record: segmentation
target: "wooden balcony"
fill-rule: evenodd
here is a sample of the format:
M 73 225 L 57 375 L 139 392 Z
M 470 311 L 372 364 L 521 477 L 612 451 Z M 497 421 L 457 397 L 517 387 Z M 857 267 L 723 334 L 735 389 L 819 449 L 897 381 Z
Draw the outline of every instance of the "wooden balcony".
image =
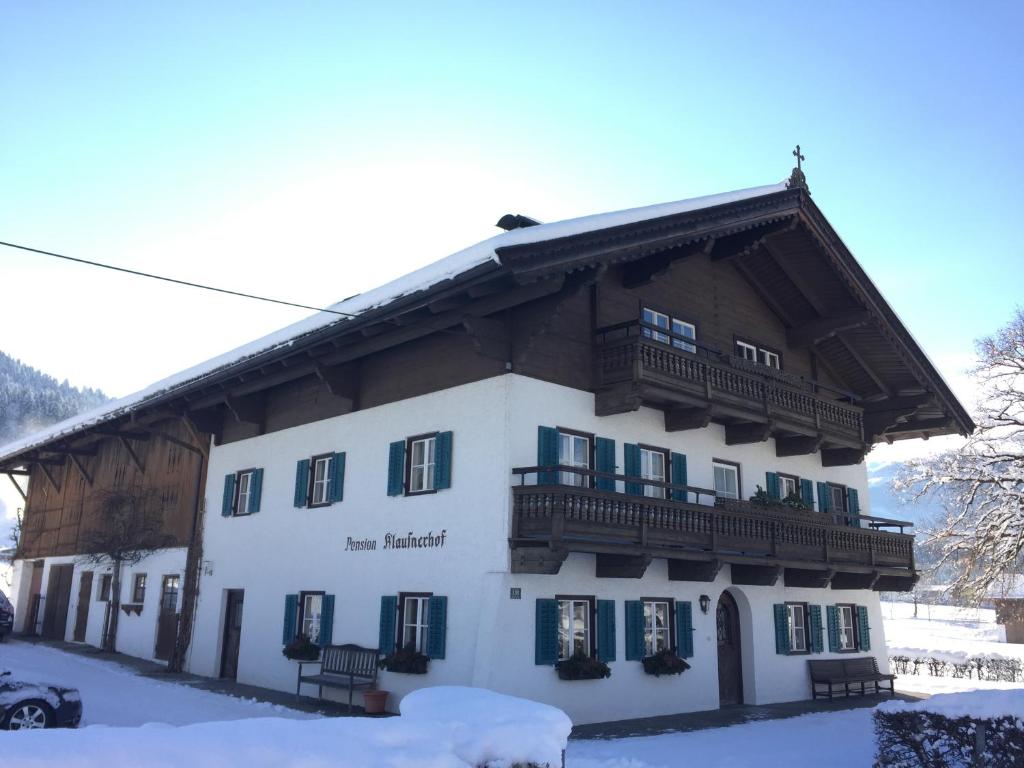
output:
M 560 471 L 586 477 L 589 486 L 597 477 L 619 486 L 626 477 L 564 467 L 554 468 L 525 467 L 512 470 L 521 484 L 513 485 L 512 572 L 556 574 L 570 552 L 596 554 L 596 576 L 640 578 L 653 558 L 667 558 L 669 580 L 713 581 L 723 565 L 729 564 L 733 584 L 772 585 L 783 575 L 786 586 L 907 591 L 916 581 L 912 535 L 901 533 L 909 523 L 864 515 L 834 515 L 760 506 L 747 502 L 719 499 L 713 504 L 696 502 L 715 498 L 712 490 L 644 481 L 647 486 L 662 488 L 666 496 L 680 498 L 685 490 L 687 501 L 633 495 L 588 487 L 554 484 L 527 484 L 529 478 L 539 476 L 547 482 Z M 888 527 L 901 529 L 899 533 L 880 529 Z
M 662 333 L 668 344 L 645 335 L 654 328 L 638 321 L 600 329 L 596 335 L 595 374 L 596 410 L 598 415 L 626 412 L 643 405 L 664 409 L 667 432 L 706 426 L 711 420 L 725 424 L 727 444 L 758 442 L 774 436 L 779 456 L 807 454 L 821 450 L 825 466 L 860 463 L 865 447 L 863 412 L 851 395 L 784 372 L 724 354 L 684 338 Z

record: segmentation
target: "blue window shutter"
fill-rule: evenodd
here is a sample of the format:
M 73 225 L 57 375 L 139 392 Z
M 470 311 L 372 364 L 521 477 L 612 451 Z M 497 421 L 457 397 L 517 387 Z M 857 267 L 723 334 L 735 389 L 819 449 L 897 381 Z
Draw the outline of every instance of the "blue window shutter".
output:
M 535 639 L 535 664 L 551 666 L 557 662 L 559 653 L 558 644 L 558 601 L 553 599 L 536 599 Z
M 444 659 L 446 650 L 447 608 L 447 596 L 431 596 L 428 602 L 428 623 L 427 656 L 432 659 Z
M 626 654 L 626 661 L 638 661 L 643 659 L 646 650 L 644 639 L 644 610 L 642 601 L 632 600 L 625 602 Z
M 776 649 L 776 654 L 788 654 L 790 651 L 788 621 L 788 612 L 785 604 L 774 604 L 774 617 Z
M 871 649 L 870 634 L 870 627 L 868 621 L 868 612 L 866 606 L 856 606 L 857 616 L 857 622 L 860 650 L 867 651 Z
M 298 608 L 298 602 L 299 596 L 296 594 L 288 594 L 285 599 L 285 603 L 282 642 L 286 645 L 296 638 L 296 624 Z
M 809 508 L 813 510 L 814 508 L 814 488 L 811 480 L 805 478 L 800 480 L 800 490 L 802 502 Z
M 261 503 L 262 484 L 263 474 L 263 468 L 253 470 L 251 481 L 248 508 L 248 513 L 256 513 L 260 511 Z
M 818 508 L 818 512 L 827 513 L 831 512 L 831 500 L 827 483 L 821 482 L 817 482 Z
M 388 479 L 387 494 L 390 496 L 398 496 L 403 494 L 404 490 L 405 452 L 405 440 L 391 442 L 389 449 Z
M 826 606 L 828 639 L 829 649 L 830 652 L 836 652 L 840 650 L 838 620 L 838 608 L 834 605 Z
M 641 473 L 640 447 L 636 444 L 626 443 L 624 446 L 624 470 L 623 474 L 629 477 L 640 477 Z M 643 485 L 639 483 L 626 481 L 625 486 L 625 493 L 633 495 L 643 495 Z
M 685 486 L 688 485 L 687 474 L 687 463 L 685 455 L 673 452 L 671 455 L 671 467 L 670 478 L 672 484 Z M 688 492 L 681 490 L 673 490 L 672 495 L 673 500 L 685 502 L 688 501 Z
M 817 605 L 810 605 L 808 608 L 809 615 L 808 620 L 809 624 L 811 652 L 820 654 L 823 650 L 822 623 L 821 606 Z
M 294 495 L 294 506 L 297 508 L 308 506 L 309 481 L 310 459 L 304 459 L 297 462 Z
M 329 498 L 331 502 L 339 502 L 343 501 L 346 454 L 343 452 L 333 454 L 330 470 L 330 481 Z
M 390 655 L 397 647 L 396 631 L 397 611 L 397 597 L 392 595 L 381 596 L 381 604 L 379 628 L 379 652 L 383 655 Z
M 232 473 L 225 476 L 222 503 L 222 516 L 226 517 L 231 516 L 233 511 L 235 484 L 236 475 Z
M 677 654 L 683 658 L 689 658 L 693 656 L 693 636 L 692 605 L 691 601 L 676 601 L 676 626 Z
M 538 426 L 538 466 L 545 467 L 559 465 L 559 442 L 557 429 L 549 427 Z M 539 472 L 538 477 L 538 484 L 547 485 L 557 483 L 558 472 Z
M 596 471 L 614 474 L 616 469 L 615 441 L 607 438 L 597 437 L 595 443 Z M 597 477 L 595 487 L 600 490 L 616 491 L 616 483 L 615 479 Z
M 334 595 L 325 595 L 322 598 L 322 602 L 320 632 L 320 647 L 322 648 L 331 644 L 333 635 L 334 609 L 335 599 Z
M 847 488 L 848 513 L 851 515 L 856 515 L 860 513 L 859 499 L 859 495 L 857 490 L 853 488 Z M 860 527 L 860 520 L 853 519 L 848 522 L 853 527 Z
M 780 500 L 780 487 L 778 474 L 773 472 L 766 472 L 766 490 L 770 499 L 776 500 Z
M 436 491 L 451 488 L 452 456 L 452 441 L 453 435 L 452 431 L 440 432 L 436 437 L 435 445 L 434 486 Z
M 597 625 L 598 629 L 597 642 L 597 656 L 599 660 L 606 662 L 612 662 L 616 660 L 615 600 L 597 600 Z

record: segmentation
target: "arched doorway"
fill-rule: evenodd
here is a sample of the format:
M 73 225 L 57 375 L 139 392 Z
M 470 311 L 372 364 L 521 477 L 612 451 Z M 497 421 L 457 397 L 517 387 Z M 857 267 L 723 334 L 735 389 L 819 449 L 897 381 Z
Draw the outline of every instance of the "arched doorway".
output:
M 732 596 L 727 592 L 723 592 L 718 602 L 716 610 L 716 622 L 718 653 L 718 666 L 720 701 L 720 706 L 743 703 L 741 644 L 739 614 L 737 604 Z

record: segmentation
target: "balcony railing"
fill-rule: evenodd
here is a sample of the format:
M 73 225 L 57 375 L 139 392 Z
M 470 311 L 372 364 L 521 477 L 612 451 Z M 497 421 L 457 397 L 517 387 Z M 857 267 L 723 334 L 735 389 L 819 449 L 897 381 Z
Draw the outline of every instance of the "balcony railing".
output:
M 855 444 L 863 441 L 863 410 L 852 402 L 854 397 L 849 393 L 727 355 L 683 337 L 675 337 L 640 322 L 633 321 L 600 329 L 595 336 L 597 347 L 597 389 L 606 389 L 625 383 L 645 383 L 677 392 L 689 399 L 745 411 L 758 420 L 776 419 L 812 432 L 822 432 Z M 643 333 L 662 333 L 669 341 L 663 342 Z
M 671 558 L 673 554 L 711 553 L 742 562 L 745 558 L 797 568 L 840 568 L 855 565 L 914 573 L 913 536 L 901 532 L 912 523 L 865 515 L 834 515 L 716 498 L 714 491 L 564 466 L 515 468 L 512 547 L 545 545 L 554 550 L 588 552 L 615 552 Z M 617 490 L 627 482 L 664 490 L 666 498 L 628 494 Z M 580 479 L 582 485 L 560 484 L 551 481 L 561 475 Z M 591 488 L 599 480 L 615 484 L 616 490 Z M 886 527 L 899 528 L 900 533 L 879 530 Z M 698 499 L 715 499 L 714 503 L 699 503 Z M 546 482 L 535 485 L 538 476 Z

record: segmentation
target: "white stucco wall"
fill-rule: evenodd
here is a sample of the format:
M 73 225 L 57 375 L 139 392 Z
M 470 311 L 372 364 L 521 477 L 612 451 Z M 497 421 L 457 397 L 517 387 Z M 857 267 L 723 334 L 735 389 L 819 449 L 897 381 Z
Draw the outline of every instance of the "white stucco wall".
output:
M 621 473 L 624 441 L 649 443 L 687 454 L 689 485 L 713 487 L 712 456 L 741 463 L 742 497 L 748 498 L 771 470 L 858 488 L 865 514 L 869 509 L 865 466 L 822 468 L 819 455 L 777 458 L 773 442 L 726 447 L 722 426 L 666 434 L 662 412 L 648 409 L 598 419 L 591 394 L 512 374 L 213 448 L 210 457 L 204 532 L 204 567 L 189 666 L 193 673 L 219 675 L 227 589 L 245 589 L 238 676 L 241 682 L 294 691 L 297 665 L 281 656 L 284 595 L 314 589 L 335 595 L 333 642 L 378 646 L 380 596 L 420 590 L 448 597 L 447 658 L 432 661 L 427 676 L 381 673 L 380 686 L 392 692 L 391 709 L 413 688 L 448 683 L 473 684 L 549 702 L 566 710 L 577 723 L 716 708 L 718 704 L 717 649 L 713 608 L 725 588 L 735 596 L 741 613 L 745 702 L 762 703 L 808 698 L 807 656 L 777 656 L 771 606 L 789 600 L 824 605 L 840 602 L 867 605 L 871 619 L 872 653 L 887 666 L 877 593 L 785 588 L 781 579 L 775 587 L 732 586 L 728 565 L 713 583 L 669 582 L 665 560 L 655 560 L 642 579 L 596 579 L 593 555 L 571 555 L 557 575 L 511 575 L 508 565 L 511 468 L 536 463 L 538 425 L 567 427 L 614 439 Z M 535 600 L 558 594 L 584 594 L 616 601 L 617 657 L 610 680 L 560 682 L 552 668 L 534 665 Z M 661 596 L 693 602 L 695 634 L 692 668 L 680 677 L 654 678 L 644 674 L 638 662 L 625 662 L 624 600 Z M 452 488 L 431 495 L 393 498 L 386 495 L 389 443 L 433 430 L 453 430 Z M 345 451 L 344 501 L 325 508 L 293 508 L 295 462 L 319 453 Z M 251 516 L 223 518 L 220 513 L 224 475 L 250 467 L 264 468 L 261 512 Z M 384 535 L 446 533 L 444 548 L 385 550 Z M 347 538 L 377 540 L 373 551 L 346 551 Z M 697 608 L 701 593 L 712 598 L 707 616 Z M 521 588 L 521 600 L 510 600 L 511 587 Z

